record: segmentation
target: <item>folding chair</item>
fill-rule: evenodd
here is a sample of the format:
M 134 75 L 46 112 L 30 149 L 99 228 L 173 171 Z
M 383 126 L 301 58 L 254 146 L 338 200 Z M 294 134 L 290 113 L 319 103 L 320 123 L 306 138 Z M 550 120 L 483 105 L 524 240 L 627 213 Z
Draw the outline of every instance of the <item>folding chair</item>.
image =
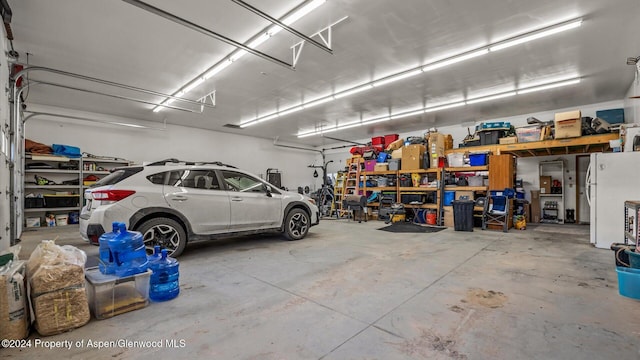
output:
M 501 195 L 492 195 L 482 199 L 484 199 L 484 204 L 482 220 L 482 229 L 485 230 L 488 225 L 501 225 L 503 228 L 503 232 L 508 232 L 509 210 L 509 200 L 507 196 Z

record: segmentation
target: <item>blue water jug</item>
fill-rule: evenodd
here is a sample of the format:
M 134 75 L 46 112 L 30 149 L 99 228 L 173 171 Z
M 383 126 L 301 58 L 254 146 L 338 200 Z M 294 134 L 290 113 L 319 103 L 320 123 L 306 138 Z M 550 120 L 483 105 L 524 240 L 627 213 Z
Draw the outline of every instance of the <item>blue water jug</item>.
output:
M 149 265 L 152 271 L 153 271 L 150 280 L 150 285 L 149 296 L 152 301 L 163 301 L 170 300 L 178 296 L 179 292 L 179 264 L 177 260 L 167 256 L 167 250 L 163 249 L 161 252 L 161 258 L 153 262 Z
M 148 262 L 149 268 L 151 264 L 151 263 L 157 260 L 161 259 L 161 248 L 159 245 L 155 245 L 153 254 L 147 256 Z
M 131 231 L 127 231 L 126 224 L 120 222 L 118 235 L 109 241 L 109 247 L 113 255 L 115 267 L 115 275 L 121 277 L 129 276 L 145 272 L 148 267 L 148 261 L 142 235 L 140 232 Z
M 115 266 L 113 256 L 109 246 L 109 241 L 117 236 L 119 232 L 119 222 L 112 222 L 112 232 L 102 234 L 99 239 L 99 262 L 98 266 L 101 273 L 104 274 L 115 274 Z

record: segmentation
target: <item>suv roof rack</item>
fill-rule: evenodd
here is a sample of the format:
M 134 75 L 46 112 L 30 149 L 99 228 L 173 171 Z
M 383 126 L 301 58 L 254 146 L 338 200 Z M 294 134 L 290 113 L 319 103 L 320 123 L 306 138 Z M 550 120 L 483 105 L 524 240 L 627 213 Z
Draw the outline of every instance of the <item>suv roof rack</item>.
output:
M 183 163 L 186 165 L 211 165 L 222 166 L 231 168 L 235 168 L 237 167 L 231 165 L 225 164 L 219 161 L 211 162 L 200 162 L 186 161 L 182 161 L 178 159 L 172 158 L 168 158 L 170 159 L 166 159 L 154 162 L 146 165 L 147 166 L 163 166 L 167 164 L 167 163 L 171 163 L 178 164 Z

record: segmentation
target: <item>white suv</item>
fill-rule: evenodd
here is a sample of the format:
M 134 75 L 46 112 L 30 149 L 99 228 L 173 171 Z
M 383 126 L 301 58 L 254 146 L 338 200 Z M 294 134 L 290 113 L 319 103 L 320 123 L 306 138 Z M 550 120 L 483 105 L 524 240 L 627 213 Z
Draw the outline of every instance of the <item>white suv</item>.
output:
M 99 237 L 106 231 L 111 231 L 111 224 L 115 221 L 126 223 L 128 228 L 142 233 L 147 249 L 152 251 L 154 245 L 159 245 L 169 250 L 172 257 L 180 255 L 189 241 L 271 232 L 283 232 L 290 241 L 305 238 L 310 227 L 319 223 L 319 211 L 313 200 L 300 194 L 276 189 L 272 185 L 249 173 L 221 163 L 187 163 L 170 159 L 143 166 L 131 166 L 117 169 L 85 191 L 86 203 L 80 214 L 80 231 L 82 238 L 97 245 Z

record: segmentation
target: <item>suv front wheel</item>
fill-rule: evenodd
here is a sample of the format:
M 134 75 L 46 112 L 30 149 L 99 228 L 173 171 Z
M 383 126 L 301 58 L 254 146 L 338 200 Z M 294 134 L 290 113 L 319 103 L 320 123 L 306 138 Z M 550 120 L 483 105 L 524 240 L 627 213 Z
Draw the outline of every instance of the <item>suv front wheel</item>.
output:
M 168 218 L 154 218 L 146 221 L 136 228 L 137 230 L 143 234 L 143 240 L 148 254 L 153 253 L 153 249 L 155 245 L 160 245 L 162 249 L 167 249 L 169 256 L 176 257 L 182 253 L 187 243 L 187 237 L 184 228 L 175 220 Z
M 284 230 L 286 237 L 290 240 L 299 240 L 305 237 L 307 234 L 311 223 L 309 215 L 303 210 L 299 208 L 295 208 L 290 211 L 287 215 L 284 226 Z

